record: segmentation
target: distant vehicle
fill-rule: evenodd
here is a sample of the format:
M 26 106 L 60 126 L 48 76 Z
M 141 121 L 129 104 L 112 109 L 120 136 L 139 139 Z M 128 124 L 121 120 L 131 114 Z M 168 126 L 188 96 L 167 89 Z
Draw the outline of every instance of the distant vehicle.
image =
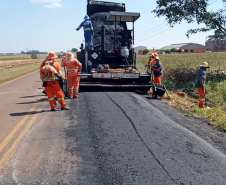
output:
M 209 51 L 205 51 L 205 53 L 211 53 L 213 51 L 207 50 Z

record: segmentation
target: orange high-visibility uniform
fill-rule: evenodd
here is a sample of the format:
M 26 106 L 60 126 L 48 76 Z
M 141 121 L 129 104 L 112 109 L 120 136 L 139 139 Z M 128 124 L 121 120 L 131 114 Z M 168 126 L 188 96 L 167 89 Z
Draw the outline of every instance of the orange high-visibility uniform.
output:
M 79 85 L 80 78 L 79 76 L 79 72 L 81 72 L 82 66 L 82 65 L 77 59 L 73 58 L 62 59 L 62 67 L 66 67 L 67 69 L 68 86 L 69 90 L 68 95 L 70 98 L 74 97 L 78 97 Z
M 151 66 L 156 64 L 155 57 L 152 61 L 151 58 L 148 62 L 148 65 Z
M 205 104 L 205 92 L 204 88 L 197 88 L 197 89 L 199 93 L 199 106 L 200 108 L 204 108 Z
M 148 65 L 150 66 L 155 65 L 156 62 L 155 61 L 155 57 L 159 56 L 158 55 L 156 52 L 154 54 L 153 52 L 151 56 L 152 56 L 152 58 L 150 57 L 148 61 Z M 152 59 L 153 57 L 154 59 Z
M 155 58 L 151 60 L 151 58 L 149 59 L 148 64 L 150 66 L 152 66 L 156 64 L 155 57 L 159 56 L 158 55 L 156 52 L 154 53 L 152 53 L 152 57 L 153 57 Z M 152 69 L 151 71 L 152 77 L 154 72 Z M 154 83 L 155 83 L 155 82 L 154 81 Z
M 162 76 L 158 77 L 154 77 L 154 81 L 153 82 L 161 85 L 162 83 Z
M 51 109 L 56 109 L 56 102 L 54 98 L 56 96 L 58 101 L 61 105 L 61 109 L 64 108 L 66 108 L 66 104 L 64 100 L 64 94 L 60 86 L 60 84 L 58 80 L 53 80 L 55 81 L 47 81 L 45 86 L 45 90 L 47 94 L 50 106 L 51 106 Z M 49 72 L 52 73 L 56 73 L 60 76 L 62 76 L 61 69 L 59 63 L 54 60 L 50 59 L 43 62 L 40 67 L 40 74 L 43 72 L 47 72 L 47 69 L 49 69 Z M 52 66 L 50 67 L 44 67 L 46 66 Z

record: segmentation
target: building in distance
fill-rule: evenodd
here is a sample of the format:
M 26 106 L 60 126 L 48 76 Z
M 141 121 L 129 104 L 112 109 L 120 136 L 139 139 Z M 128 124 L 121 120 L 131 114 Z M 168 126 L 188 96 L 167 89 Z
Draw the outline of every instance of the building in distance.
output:
M 162 47 L 160 50 L 170 50 L 174 48 L 177 50 L 182 50 L 182 52 L 186 51 L 188 52 L 199 53 L 203 53 L 207 51 L 207 47 L 203 45 L 196 43 L 180 43 L 176 44 L 172 44 L 167 46 Z

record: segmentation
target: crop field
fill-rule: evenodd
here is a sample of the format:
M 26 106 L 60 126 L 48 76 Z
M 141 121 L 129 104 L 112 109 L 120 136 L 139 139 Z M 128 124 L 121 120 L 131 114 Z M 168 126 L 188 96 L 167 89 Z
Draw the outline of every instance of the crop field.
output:
M 38 59 L 31 59 L 31 55 L 19 55 L 17 56 L 0 56 L 0 71 L 6 69 L 18 67 L 22 66 L 27 65 L 38 63 L 41 61 L 43 61 L 46 55 L 38 55 Z
M 38 55 L 38 59 L 31 59 L 31 55 L 20 55 L 16 56 L 0 56 L 0 83 L 2 83 L 13 79 L 34 71 L 39 69 L 41 63 L 44 59 L 46 55 Z
M 160 59 L 163 64 L 164 71 L 163 72 L 163 83 L 170 92 L 171 100 L 162 100 L 167 102 L 167 103 L 180 109 L 187 110 L 187 115 L 198 117 L 201 117 L 209 119 L 210 123 L 215 126 L 221 129 L 226 130 L 226 115 L 225 117 L 226 107 L 225 103 L 226 101 L 226 53 L 220 52 L 214 53 L 200 53 L 178 54 L 171 54 L 159 55 Z M 208 105 L 212 109 L 198 109 L 199 96 L 197 91 L 194 86 L 195 76 L 196 71 L 199 67 L 202 62 L 208 62 L 211 68 L 207 70 L 206 94 L 206 98 Z M 149 56 L 138 55 L 137 60 L 137 65 L 140 71 L 145 71 L 143 66 L 146 65 L 149 58 Z M 177 92 L 182 92 L 186 94 L 185 98 L 177 96 Z

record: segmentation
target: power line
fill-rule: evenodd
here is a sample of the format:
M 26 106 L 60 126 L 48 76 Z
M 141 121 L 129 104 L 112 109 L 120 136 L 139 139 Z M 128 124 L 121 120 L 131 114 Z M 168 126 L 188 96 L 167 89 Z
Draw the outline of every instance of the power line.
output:
M 152 36 L 139 41 L 140 38 L 144 37 L 145 36 L 149 35 L 149 34 L 143 35 L 143 34 L 144 34 L 152 30 L 156 29 L 156 28 L 161 26 L 162 25 L 167 24 L 167 22 L 163 22 L 165 23 L 159 25 L 154 28 L 148 30 L 144 32 L 135 36 L 136 38 L 138 36 L 139 37 L 139 35 L 142 35 L 144 36 L 140 36 L 142 37 L 138 38 L 138 41 L 135 43 L 141 42 L 148 39 L 160 34 L 166 31 L 172 27 L 170 27 L 164 30 L 163 31 L 156 34 Z M 214 0 L 210 1 L 211 2 L 207 5 L 210 5 L 216 2 L 218 0 Z M 152 32 L 155 32 L 167 26 L 164 26 L 160 28 Z
M 170 27 L 166 29 L 161 32 L 159 32 L 159 33 L 145 39 L 138 41 L 136 41 L 136 43 L 141 42 L 148 39 L 160 34 L 161 33 L 162 33 L 171 28 L 172 27 Z
M 213 0 L 212 2 L 210 1 L 208 5 L 208 6 L 216 2 L 218 0 Z
M 151 32 L 151 34 L 156 32 L 162 29 L 163 28 L 168 27 L 168 25 L 166 25 L 158 29 Z M 149 34 L 141 35 L 143 36 L 138 36 L 138 40 L 139 39 L 148 35 L 150 35 L 150 32 Z M 136 36 L 136 38 L 137 38 L 137 37 Z
M 136 36 L 136 37 L 140 35 L 144 34 L 150 31 L 151 30 L 155 29 L 160 26 L 164 24 L 166 24 L 166 22 L 164 22 L 164 23 L 157 26 L 142 33 L 134 36 Z

